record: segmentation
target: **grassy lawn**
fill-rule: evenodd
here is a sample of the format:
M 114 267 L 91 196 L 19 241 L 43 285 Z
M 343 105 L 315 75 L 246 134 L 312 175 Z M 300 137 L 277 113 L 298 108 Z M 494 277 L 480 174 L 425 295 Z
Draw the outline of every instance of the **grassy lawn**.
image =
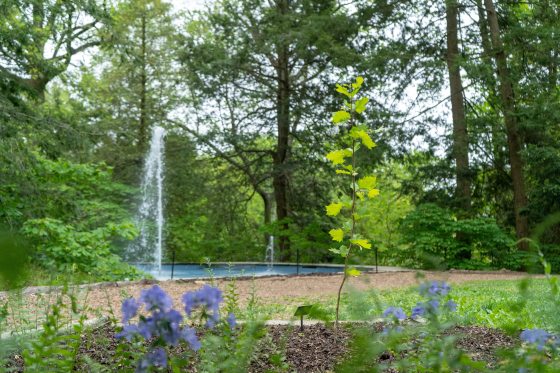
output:
M 452 286 L 451 298 L 458 304 L 457 315 L 457 322 L 461 324 L 472 324 L 514 331 L 527 328 L 542 328 L 550 330 L 559 330 L 558 309 L 553 300 L 548 283 L 543 278 L 524 281 L 515 280 L 483 281 L 472 282 Z M 370 292 L 350 293 L 343 298 L 342 318 L 347 320 L 354 319 L 374 318 L 379 316 L 387 306 L 402 307 L 408 314 L 420 299 L 415 287 L 411 288 Z M 272 319 L 291 319 L 296 307 L 300 305 L 318 303 L 324 307 L 329 314 L 334 314 L 335 297 L 313 297 L 285 298 L 273 303 L 260 303 L 257 310 Z

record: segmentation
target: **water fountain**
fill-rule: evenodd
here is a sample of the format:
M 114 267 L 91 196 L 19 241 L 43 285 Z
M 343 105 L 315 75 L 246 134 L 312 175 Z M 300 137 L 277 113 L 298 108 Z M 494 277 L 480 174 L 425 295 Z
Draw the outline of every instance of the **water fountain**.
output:
M 152 131 L 149 149 L 144 161 L 141 188 L 141 199 L 136 217 L 136 224 L 139 230 L 139 237 L 128 246 L 124 254 L 124 259 L 146 272 L 151 273 L 156 279 L 183 278 L 199 278 L 208 277 L 207 266 L 196 264 L 162 264 L 164 214 L 163 207 L 164 153 L 164 145 L 165 129 L 155 126 Z M 230 263 L 216 263 L 212 266 L 214 276 L 219 277 L 246 276 L 294 275 L 301 273 L 337 273 L 343 270 L 342 267 L 326 266 L 316 266 L 302 267 L 278 263 L 274 266 L 274 238 L 271 234 L 267 243 L 265 263 L 260 264 L 248 263 L 239 263 L 232 266 Z
M 164 141 L 165 131 L 162 127 L 154 126 L 150 142 L 150 147 L 145 159 L 141 187 L 142 199 L 137 212 L 136 221 L 139 232 L 139 237 L 130 245 L 126 251 L 125 259 L 130 262 L 135 262 L 142 265 L 144 269 L 152 273 L 156 276 L 161 273 L 162 264 L 163 234 L 164 217 L 163 212 L 163 188 L 164 166 Z
M 267 270 L 271 272 L 273 270 L 274 260 L 274 236 L 270 235 L 269 237 L 269 241 L 266 250 L 265 261 L 267 264 Z

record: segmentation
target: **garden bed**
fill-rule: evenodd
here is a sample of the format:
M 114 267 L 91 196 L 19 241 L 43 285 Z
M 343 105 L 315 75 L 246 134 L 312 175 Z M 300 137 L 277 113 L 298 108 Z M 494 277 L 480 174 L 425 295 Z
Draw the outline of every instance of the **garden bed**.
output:
M 257 343 L 256 351 L 251 361 L 249 371 L 253 373 L 261 373 L 273 371 L 322 372 L 332 371 L 345 358 L 352 355 L 352 329 L 357 325 L 345 324 L 336 332 L 334 328 L 319 324 L 305 326 L 303 332 L 297 327 L 286 325 L 270 325 L 266 327 L 266 336 Z M 475 326 L 456 326 L 447 330 L 444 334 L 458 336 L 456 346 L 476 361 L 483 361 L 490 369 L 498 363 L 497 350 L 513 347 L 516 341 L 499 330 Z M 109 323 L 83 333 L 76 371 L 87 370 L 91 364 L 102 366 L 111 371 L 121 368 L 114 365 L 115 353 L 119 342 L 115 337 L 114 329 Z M 399 357 L 415 351 L 402 351 L 398 354 L 386 350 L 369 363 L 389 365 L 396 363 Z M 24 372 L 23 359 L 20 354 L 14 354 L 10 357 L 7 368 L 15 372 Z M 359 325 L 369 328 L 372 334 L 382 332 L 383 324 Z M 172 354 L 179 355 L 185 351 L 181 347 L 172 349 Z M 386 371 L 397 372 L 394 368 L 389 367 Z

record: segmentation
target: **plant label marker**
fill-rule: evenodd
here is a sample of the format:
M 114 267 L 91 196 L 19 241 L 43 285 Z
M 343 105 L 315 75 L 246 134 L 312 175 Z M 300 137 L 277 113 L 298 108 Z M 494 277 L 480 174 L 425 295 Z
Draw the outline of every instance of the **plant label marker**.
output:
M 299 306 L 296 310 L 294 314 L 294 316 L 299 316 L 300 318 L 300 331 L 303 331 L 303 322 L 304 316 L 306 316 L 310 315 L 313 305 L 302 305 L 304 306 Z

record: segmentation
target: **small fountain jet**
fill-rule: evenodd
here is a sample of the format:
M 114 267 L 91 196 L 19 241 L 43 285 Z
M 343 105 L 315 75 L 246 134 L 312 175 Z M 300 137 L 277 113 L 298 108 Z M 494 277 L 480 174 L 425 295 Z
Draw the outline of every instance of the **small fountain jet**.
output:
M 274 236 L 270 235 L 268 244 L 266 250 L 265 262 L 267 263 L 267 270 L 272 273 L 274 262 Z

